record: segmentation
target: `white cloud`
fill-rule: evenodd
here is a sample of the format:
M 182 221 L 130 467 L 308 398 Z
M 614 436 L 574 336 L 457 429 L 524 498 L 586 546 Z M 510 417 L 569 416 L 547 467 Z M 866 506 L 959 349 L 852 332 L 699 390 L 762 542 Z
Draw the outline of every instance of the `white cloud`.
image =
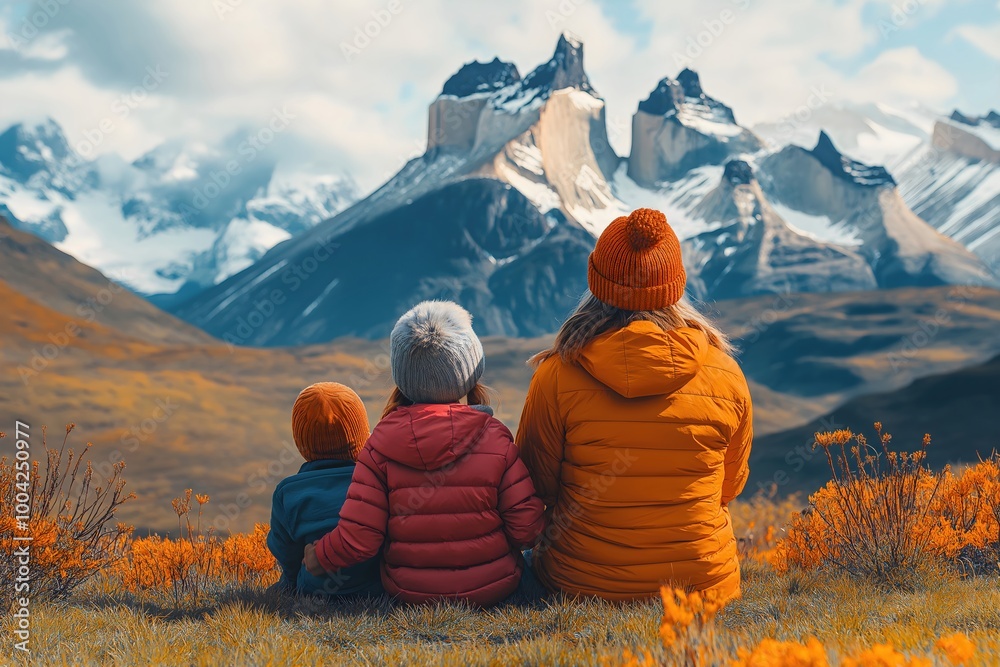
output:
M 560 30 L 571 30 L 585 40 L 586 68 L 596 89 L 606 98 L 612 143 L 622 154 L 628 151 L 631 115 L 660 78 L 678 72 L 677 58 L 692 43 L 707 42 L 692 61 L 708 92 L 734 107 L 738 120 L 746 124 L 778 117 L 804 103 L 816 89 L 830 90 L 836 98 L 907 98 L 937 102 L 955 93 L 955 83 L 942 68 L 912 50 L 885 51 L 853 77 L 835 63 L 851 61 L 881 43 L 877 28 L 861 18 L 866 7 L 889 0 L 801 0 L 721 0 L 711 3 L 664 3 L 659 0 L 634 0 L 635 9 L 648 24 L 651 37 L 647 46 L 614 25 L 597 0 L 512 0 L 503 3 L 444 0 L 370 0 L 336 4 L 323 0 L 220 0 L 180 3 L 103 0 L 100 4 L 68 3 L 53 20 L 52 30 L 31 40 L 48 60 L 23 61 L 21 70 L 4 72 L 3 44 L 0 40 L 0 126 L 28 114 L 50 113 L 65 126 L 73 141 L 101 120 L 115 100 L 141 81 L 145 67 L 158 65 L 171 73 L 165 82 L 120 124 L 101 146 L 132 159 L 166 137 L 179 136 L 212 142 L 240 128 L 263 126 L 275 107 L 287 106 L 296 117 L 289 133 L 299 138 L 274 149 L 290 151 L 283 159 L 330 171 L 349 170 L 364 187 L 373 187 L 420 149 L 425 137 L 427 108 L 449 75 L 471 59 L 488 60 L 495 56 L 515 62 L 523 74 L 550 57 Z M 367 29 L 376 35 L 348 61 L 341 48 Z M 222 2 L 235 6 L 221 17 L 215 8 Z M 733 19 L 721 24 L 723 10 Z
M 865 102 L 876 100 L 892 103 L 905 103 L 914 101 L 930 106 L 938 106 L 953 98 L 959 89 L 954 77 L 940 65 L 926 58 L 913 46 L 884 51 L 873 61 L 865 66 L 854 79 L 850 91 L 849 98 L 857 102 Z
M 1000 60 L 1000 23 L 986 26 L 974 25 L 964 25 L 956 27 L 950 35 L 956 35 L 964 39 L 982 52 L 995 60 Z

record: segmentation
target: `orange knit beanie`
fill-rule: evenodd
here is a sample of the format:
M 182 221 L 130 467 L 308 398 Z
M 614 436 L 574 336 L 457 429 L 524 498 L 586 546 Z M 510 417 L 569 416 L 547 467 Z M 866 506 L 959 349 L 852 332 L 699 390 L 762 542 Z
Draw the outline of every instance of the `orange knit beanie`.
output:
M 308 461 L 323 459 L 355 460 L 370 434 L 367 412 L 361 399 L 352 389 L 339 383 L 321 382 L 305 388 L 299 395 L 293 407 L 292 416 L 293 439 L 301 455 Z
M 602 302 L 627 311 L 648 311 L 662 309 L 679 301 L 684 293 L 686 275 L 682 261 L 680 243 L 664 214 L 656 210 L 641 207 L 629 215 L 617 218 L 602 233 L 589 259 L 588 282 L 591 293 Z

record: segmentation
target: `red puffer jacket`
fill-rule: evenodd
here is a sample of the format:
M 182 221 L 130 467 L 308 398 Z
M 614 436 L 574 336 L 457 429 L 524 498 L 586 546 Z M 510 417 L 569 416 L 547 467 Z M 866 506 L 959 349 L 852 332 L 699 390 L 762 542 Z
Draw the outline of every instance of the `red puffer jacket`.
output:
M 519 549 L 532 546 L 543 529 L 543 508 L 508 429 L 489 414 L 461 404 L 422 404 L 396 409 L 379 423 L 360 454 L 337 528 L 323 537 L 315 547 L 320 565 L 332 572 L 375 556 L 383 546 L 382 579 L 386 592 L 410 603 L 445 598 L 464 599 L 479 605 L 491 605 L 505 598 L 517 588 L 523 565 Z

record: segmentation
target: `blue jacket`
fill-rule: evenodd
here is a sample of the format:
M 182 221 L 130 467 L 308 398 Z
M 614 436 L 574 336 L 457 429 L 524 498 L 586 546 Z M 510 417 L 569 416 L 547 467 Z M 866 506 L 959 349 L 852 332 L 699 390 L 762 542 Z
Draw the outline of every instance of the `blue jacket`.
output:
M 329 459 L 303 463 L 298 473 L 283 480 L 278 484 L 273 494 L 271 523 L 267 544 L 282 570 L 281 586 L 305 594 L 345 595 L 358 594 L 378 594 L 382 592 L 378 557 L 340 571 L 333 575 L 317 578 L 307 572 L 302 563 L 305 545 L 317 540 L 335 528 L 339 521 L 339 512 L 345 500 L 355 466 L 354 462 Z

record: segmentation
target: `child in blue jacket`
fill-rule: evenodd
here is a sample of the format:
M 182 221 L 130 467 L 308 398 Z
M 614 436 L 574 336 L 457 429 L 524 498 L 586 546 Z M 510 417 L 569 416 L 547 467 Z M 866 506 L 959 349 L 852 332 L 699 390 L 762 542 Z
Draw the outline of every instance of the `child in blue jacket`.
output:
M 305 461 L 298 473 L 281 481 L 274 490 L 270 531 L 266 543 L 283 571 L 278 587 L 284 591 L 332 596 L 382 593 L 378 557 L 354 566 L 319 577 L 311 574 L 302 566 L 304 547 L 333 530 L 339 522 L 339 511 L 345 500 L 355 467 L 355 462 L 370 433 L 366 410 L 359 396 L 352 389 L 337 383 L 325 382 L 311 385 L 300 393 L 293 407 L 292 424 L 294 442 Z

